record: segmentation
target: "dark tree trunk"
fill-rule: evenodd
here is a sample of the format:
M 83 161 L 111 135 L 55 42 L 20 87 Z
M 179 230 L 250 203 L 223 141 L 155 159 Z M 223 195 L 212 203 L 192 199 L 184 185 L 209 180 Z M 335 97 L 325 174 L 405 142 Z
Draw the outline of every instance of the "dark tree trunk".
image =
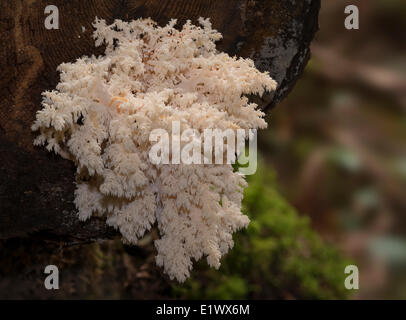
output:
M 309 58 L 309 45 L 317 29 L 320 0 L 200 0 L 88 1 L 76 0 L 54 1 L 59 10 L 59 30 L 47 30 L 44 25 L 45 17 L 44 10 L 50 1 L 15 0 L 0 2 L 0 32 L 3 45 L 0 49 L 0 181 L 0 239 L 24 236 L 33 236 L 43 238 L 54 238 L 72 243 L 115 236 L 115 231 L 106 227 L 103 221 L 92 219 L 84 223 L 78 220 L 73 202 L 74 180 L 74 164 L 33 145 L 34 134 L 30 130 L 36 111 L 40 109 L 41 92 L 55 88 L 59 78 L 56 68 L 60 63 L 73 61 L 80 56 L 103 53 L 103 48 L 95 48 L 91 35 L 93 30 L 91 24 L 96 16 L 105 19 L 110 23 L 115 19 L 131 20 L 141 17 L 150 17 L 162 25 L 167 23 L 170 18 L 177 18 L 180 26 L 187 18 L 196 23 L 198 17 L 210 17 L 214 27 L 223 34 L 224 38 L 217 47 L 231 55 L 251 57 L 262 71 L 267 70 L 279 84 L 276 93 L 263 97 L 259 102 L 262 108 L 269 110 L 290 91 L 301 74 Z

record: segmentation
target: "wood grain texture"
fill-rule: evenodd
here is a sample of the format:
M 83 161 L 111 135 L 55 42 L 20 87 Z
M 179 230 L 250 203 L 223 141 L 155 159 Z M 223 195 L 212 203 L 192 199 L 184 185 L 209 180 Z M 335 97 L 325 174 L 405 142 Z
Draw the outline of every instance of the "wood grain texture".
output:
M 302 72 L 309 58 L 309 45 L 317 29 L 317 22 L 320 0 L 141 0 L 127 1 L 109 0 L 101 1 L 61 0 L 51 2 L 59 8 L 59 30 L 47 30 L 44 25 L 45 15 L 44 10 L 50 1 L 38 0 L 16 0 L 0 2 L 0 34 L 3 44 L 0 51 L 0 239 L 29 235 L 40 232 L 44 237 L 55 237 L 69 241 L 85 241 L 113 236 L 115 232 L 105 226 L 104 222 L 96 219 L 84 223 L 78 221 L 73 203 L 74 177 L 75 166 L 71 163 L 32 145 L 34 135 L 30 130 L 36 111 L 40 109 L 41 92 L 55 88 L 59 77 L 56 68 L 60 63 L 72 61 L 83 55 L 102 54 L 104 49 L 94 47 L 92 23 L 96 16 L 105 19 L 110 23 L 115 19 L 131 20 L 141 17 L 151 17 L 163 26 L 172 18 L 177 18 L 180 26 L 189 18 L 195 24 L 198 17 L 210 17 L 214 27 L 220 31 L 224 37 L 217 47 L 231 55 L 251 57 L 262 71 L 267 70 L 279 83 L 277 92 L 257 100 L 263 109 L 269 110 L 290 91 Z

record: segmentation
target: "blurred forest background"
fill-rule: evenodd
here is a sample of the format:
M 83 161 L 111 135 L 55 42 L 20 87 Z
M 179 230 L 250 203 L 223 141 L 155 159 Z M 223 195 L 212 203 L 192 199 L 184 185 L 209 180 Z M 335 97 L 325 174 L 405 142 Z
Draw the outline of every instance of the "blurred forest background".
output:
M 406 196 L 406 43 L 405 39 L 406 21 L 406 2 L 401 0 L 340 1 L 322 1 L 320 16 L 320 29 L 312 46 L 312 58 L 303 76 L 286 100 L 271 113 L 269 129 L 259 139 L 267 161 L 277 171 L 277 182 L 283 196 L 301 213 L 310 217 L 312 227 L 326 240 L 333 243 L 360 267 L 360 289 L 352 298 L 406 298 Z M 349 4 L 357 4 L 360 14 L 360 30 L 346 30 L 343 25 L 343 8 Z
M 320 29 L 312 46 L 312 57 L 303 76 L 288 97 L 269 114 L 269 130 L 262 132 L 258 138 L 261 155 L 257 175 L 248 177 L 249 185 L 245 193 L 244 212 L 250 216 L 252 221 L 248 229 L 235 234 L 235 248 L 223 259 L 220 271 L 210 270 L 204 260 L 198 263 L 190 279 L 181 285 L 171 281 L 155 266 L 153 240 L 157 237 L 156 230 L 142 239 L 137 247 L 125 247 L 119 239 L 69 246 L 14 239 L 0 242 L 0 298 L 133 298 L 138 299 L 161 298 L 237 298 L 286 299 L 385 298 L 406 299 L 406 196 L 406 44 L 404 32 L 406 28 L 406 1 L 400 0 L 324 1 L 320 14 Z M 48 264 L 56 264 L 61 272 L 60 290 L 48 291 L 43 288 L 44 268 Z M 354 263 L 360 269 L 360 290 L 350 292 L 344 288 L 344 266 Z M 360 8 L 360 30 L 344 29 L 344 7 L 354 3 Z

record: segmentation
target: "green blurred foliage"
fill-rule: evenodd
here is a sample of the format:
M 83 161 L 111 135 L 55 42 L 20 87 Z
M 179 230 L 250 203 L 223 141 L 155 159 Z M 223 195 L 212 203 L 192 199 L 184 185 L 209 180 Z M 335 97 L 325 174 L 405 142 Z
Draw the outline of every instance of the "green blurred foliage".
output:
M 319 237 L 311 228 L 308 217 L 298 215 L 296 211 L 277 191 L 274 172 L 261 162 L 256 174 L 248 177 L 249 186 L 245 190 L 243 211 L 252 219 L 248 229 L 235 233 L 235 246 L 225 257 L 219 270 L 214 270 L 208 267 L 206 263 L 199 262 L 190 279 L 180 285 L 174 285 L 173 289 L 175 296 L 182 298 L 201 299 L 239 299 L 258 298 L 267 299 L 282 298 L 313 299 L 331 299 L 344 298 L 348 297 L 348 291 L 344 287 L 344 267 L 350 263 L 341 256 L 336 249 L 325 243 Z

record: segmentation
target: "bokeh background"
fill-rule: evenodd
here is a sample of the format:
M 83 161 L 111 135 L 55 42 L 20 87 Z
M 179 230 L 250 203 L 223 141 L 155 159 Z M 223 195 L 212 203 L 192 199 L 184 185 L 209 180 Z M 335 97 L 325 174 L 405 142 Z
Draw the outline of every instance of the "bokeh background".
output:
M 326 240 L 331 242 L 355 262 L 360 269 L 360 289 L 352 298 L 406 298 L 406 72 L 406 2 L 401 0 L 378 0 L 348 1 L 323 1 L 320 16 L 320 28 L 312 47 L 312 58 L 303 76 L 287 99 L 272 112 L 270 119 L 270 128 L 260 139 L 268 163 L 274 167 L 277 173 L 277 182 L 282 194 L 300 213 L 310 216 L 312 227 Z M 343 25 L 345 6 L 349 4 L 357 4 L 360 14 L 360 30 L 346 30 Z
M 124 246 L 119 239 L 86 244 L 68 245 L 24 239 L 12 239 L 0 242 L 0 298 L 61 298 L 112 299 L 127 298 L 144 299 L 163 298 L 322 299 L 406 299 L 406 61 L 405 56 L 406 4 L 405 0 L 323 0 L 320 15 L 320 29 L 312 46 L 312 57 L 302 77 L 288 97 L 269 114 L 269 129 L 261 133 L 258 140 L 261 153 L 258 172 L 249 178 L 249 186 L 245 193 L 244 210 L 252 219 L 249 228 L 235 235 L 235 248 L 223 259 L 220 271 L 211 270 L 204 261 L 198 263 L 190 279 L 183 286 L 171 281 L 155 266 L 153 240 L 158 237 L 155 229 L 135 247 Z M 44 266 L 55 263 L 61 272 L 60 291 L 44 290 Z M 355 263 L 360 269 L 360 290 L 350 292 L 344 288 L 344 267 Z M 344 7 L 355 3 L 360 9 L 360 30 L 344 29 Z

